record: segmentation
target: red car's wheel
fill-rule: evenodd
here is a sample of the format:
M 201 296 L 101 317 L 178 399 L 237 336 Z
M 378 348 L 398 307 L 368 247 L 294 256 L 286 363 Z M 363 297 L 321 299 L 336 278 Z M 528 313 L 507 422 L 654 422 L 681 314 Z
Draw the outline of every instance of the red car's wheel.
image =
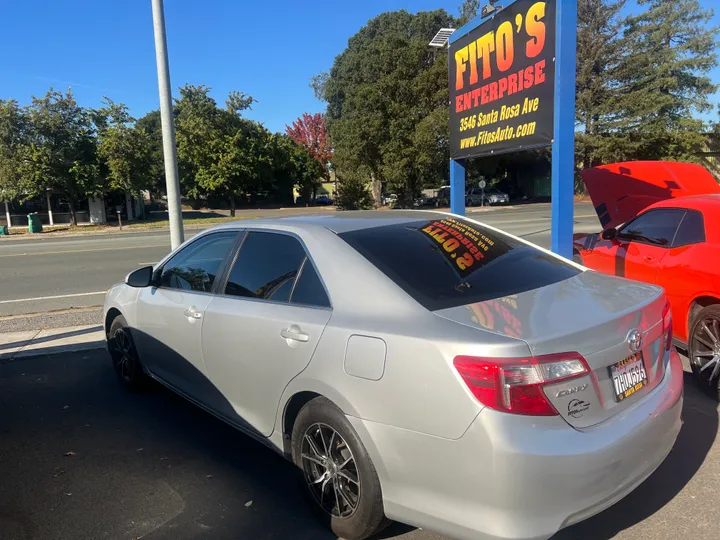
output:
M 720 401 L 720 305 L 712 305 L 702 309 L 695 317 L 691 327 L 689 343 L 689 354 L 690 362 L 694 375 L 700 386 L 714 397 Z

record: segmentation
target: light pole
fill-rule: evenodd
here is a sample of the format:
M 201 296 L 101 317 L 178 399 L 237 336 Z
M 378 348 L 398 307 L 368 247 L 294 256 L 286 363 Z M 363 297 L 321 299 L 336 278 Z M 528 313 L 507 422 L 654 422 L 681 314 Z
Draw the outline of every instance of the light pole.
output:
M 152 0 L 153 20 L 161 115 L 164 160 L 166 179 L 166 187 L 171 240 L 171 248 L 174 249 L 184 242 L 181 201 L 174 126 L 167 46 L 163 0 Z

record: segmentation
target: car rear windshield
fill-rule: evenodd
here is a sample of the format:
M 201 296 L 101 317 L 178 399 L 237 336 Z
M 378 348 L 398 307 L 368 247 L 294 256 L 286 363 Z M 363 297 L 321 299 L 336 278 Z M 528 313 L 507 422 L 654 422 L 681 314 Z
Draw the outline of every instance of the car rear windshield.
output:
M 580 272 L 576 267 L 505 235 L 464 219 L 447 217 L 357 230 L 338 235 L 422 305 L 432 311 L 517 294 L 569 279 Z

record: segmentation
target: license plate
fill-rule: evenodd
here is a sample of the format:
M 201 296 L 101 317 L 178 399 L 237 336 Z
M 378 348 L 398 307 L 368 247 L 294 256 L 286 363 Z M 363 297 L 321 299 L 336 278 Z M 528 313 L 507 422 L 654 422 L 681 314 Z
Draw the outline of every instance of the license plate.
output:
M 641 389 L 648 384 L 648 379 L 643 360 L 642 353 L 638 352 L 614 364 L 609 367 L 614 389 L 615 398 L 618 402 L 622 401 Z

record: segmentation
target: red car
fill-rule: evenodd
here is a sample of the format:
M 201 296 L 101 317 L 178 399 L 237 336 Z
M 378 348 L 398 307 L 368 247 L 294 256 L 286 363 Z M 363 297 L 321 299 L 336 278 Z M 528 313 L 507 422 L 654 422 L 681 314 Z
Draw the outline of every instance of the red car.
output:
M 600 234 L 574 234 L 574 261 L 599 272 L 659 285 L 665 288 L 673 313 L 673 331 L 676 344 L 687 350 L 694 374 L 701 384 L 720 400 L 720 185 L 706 169 L 695 164 L 664 162 L 627 162 L 586 169 L 581 174 L 603 228 Z

